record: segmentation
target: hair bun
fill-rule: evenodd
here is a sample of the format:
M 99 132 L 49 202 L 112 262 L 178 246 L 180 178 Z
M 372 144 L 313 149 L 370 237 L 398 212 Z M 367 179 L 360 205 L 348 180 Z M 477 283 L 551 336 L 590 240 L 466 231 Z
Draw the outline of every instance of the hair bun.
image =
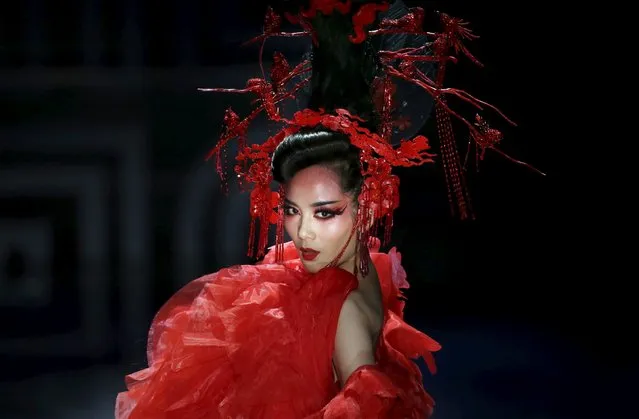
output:
M 373 102 L 371 96 L 371 86 L 377 72 L 376 51 L 370 38 L 359 44 L 352 43 L 349 38 L 353 31 L 351 14 L 333 13 L 327 16 L 319 13 L 311 21 L 317 43 L 313 44 L 311 57 L 312 63 L 312 76 L 310 86 L 311 90 L 308 107 L 317 110 L 321 108 L 329 112 L 333 112 L 339 108 L 343 108 L 369 122 L 369 128 L 375 129 L 375 120 Z
M 422 46 L 428 41 L 424 35 L 397 33 L 385 34 L 367 38 L 361 43 L 352 43 L 349 36 L 354 35 L 352 16 L 359 10 L 361 5 L 372 3 L 365 0 L 351 1 L 351 11 L 345 14 L 335 11 L 328 16 L 319 12 L 309 21 L 314 31 L 317 44 L 308 39 L 308 51 L 303 58 L 311 60 L 312 68 L 303 77 L 311 77 L 310 81 L 297 95 L 297 106 L 330 112 L 343 108 L 368 122 L 362 124 L 372 131 L 377 132 L 380 119 L 375 111 L 374 100 L 374 85 L 375 77 L 380 74 L 378 70 L 378 54 L 379 50 L 392 51 Z M 391 136 L 392 142 L 417 135 L 430 117 L 434 101 L 431 96 L 418 86 L 400 79 L 393 79 L 395 91 L 393 100 L 395 104 L 391 119 L 395 122 Z M 279 14 L 289 13 L 296 15 L 309 9 L 310 0 L 279 0 L 271 6 Z M 394 0 L 386 12 L 377 12 L 377 22 L 385 18 L 398 19 L 409 13 L 410 9 L 400 0 Z M 434 77 L 436 66 L 433 62 L 415 63 L 417 68 L 429 77 Z M 376 21 L 370 27 L 377 27 Z

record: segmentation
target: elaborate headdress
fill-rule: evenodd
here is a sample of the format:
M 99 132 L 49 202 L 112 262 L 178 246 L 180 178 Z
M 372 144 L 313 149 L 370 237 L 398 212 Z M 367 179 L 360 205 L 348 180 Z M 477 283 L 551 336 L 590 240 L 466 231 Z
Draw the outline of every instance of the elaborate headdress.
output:
M 250 185 L 250 223 L 249 256 L 262 256 L 267 244 L 269 224 L 277 224 L 276 253 L 281 258 L 283 236 L 283 193 L 271 190 L 272 177 L 271 158 L 277 146 L 287 137 L 308 128 L 322 127 L 326 130 L 344 134 L 359 151 L 364 181 L 358 202 L 358 226 L 367 226 L 377 220 L 384 224 L 385 239 L 389 238 L 393 212 L 399 205 L 399 179 L 392 172 L 392 168 L 415 166 L 434 161 L 428 141 L 422 134 L 393 146 L 392 138 L 394 127 L 403 120 L 395 95 L 398 81 L 407 82 L 427 92 L 434 103 L 440 147 L 439 157 L 443 164 L 451 209 L 462 218 L 473 217 L 464 177 L 464 169 L 456 145 L 451 118 L 458 119 L 469 131 L 468 151 L 474 144 L 478 160 L 482 159 L 486 149 L 494 150 L 517 163 L 526 164 L 511 158 L 496 148 L 502 138 L 500 131 L 490 127 L 478 113 L 472 123 L 450 107 L 448 98 L 455 97 L 472 105 L 479 110 L 489 109 L 500 115 L 509 123 L 515 125 L 496 108 L 461 90 L 444 86 L 444 78 L 448 62 L 457 62 L 458 55 L 463 55 L 477 65 L 481 65 L 462 42 L 476 38 L 464 21 L 439 12 L 440 32 L 431 32 L 424 29 L 424 10 L 420 7 L 407 9 L 398 0 L 391 6 L 388 1 L 326 0 L 310 0 L 305 7 L 298 2 L 289 2 L 283 13 L 288 21 L 302 28 L 300 32 L 283 32 L 281 28 L 283 18 L 270 6 L 265 17 L 263 34 L 248 42 L 263 41 L 270 37 L 293 37 L 310 36 L 313 44 L 313 60 L 328 56 L 336 45 L 321 46 L 328 39 L 325 19 L 331 16 L 349 24 L 349 33 L 330 33 L 330 39 L 341 36 L 355 47 L 382 36 L 390 37 L 405 35 L 421 40 L 421 45 L 392 49 L 377 48 L 373 57 L 376 69 L 368 88 L 368 100 L 373 112 L 365 117 L 356 109 L 348 109 L 329 103 L 313 104 L 312 98 L 308 107 L 286 118 L 279 110 L 281 102 L 301 96 L 306 83 L 314 83 L 310 60 L 304 60 L 292 69 L 283 54 L 278 52 L 274 53 L 269 80 L 262 69 L 262 78 L 249 79 L 244 89 L 209 88 L 201 91 L 251 93 L 256 96 L 257 107 L 246 117 L 240 117 L 230 107 L 226 110 L 222 137 L 206 158 L 216 157 L 217 171 L 225 183 L 226 177 L 222 162 L 227 144 L 236 138 L 239 142 L 235 171 L 242 185 Z M 272 122 L 283 124 L 281 129 L 261 144 L 247 144 L 247 134 L 250 123 L 263 111 Z M 359 243 L 368 243 L 372 229 L 361 228 L 358 233 Z M 424 62 L 434 68 L 433 75 L 422 70 Z

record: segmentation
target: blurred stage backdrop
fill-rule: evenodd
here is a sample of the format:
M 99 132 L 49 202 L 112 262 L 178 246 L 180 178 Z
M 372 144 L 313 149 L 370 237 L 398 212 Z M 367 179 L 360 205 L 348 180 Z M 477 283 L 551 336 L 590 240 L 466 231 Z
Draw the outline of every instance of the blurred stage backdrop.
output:
M 260 33 L 265 5 L 248 1 L 213 1 L 71 0 L 64 2 L 25 0 L 1 5 L 0 20 L 0 416 L 4 418 L 111 418 L 116 393 L 124 389 L 124 375 L 144 367 L 145 334 L 154 313 L 175 290 L 198 276 L 232 264 L 250 262 L 245 256 L 248 227 L 247 194 L 222 195 L 214 164 L 203 159 L 218 137 L 225 108 L 232 106 L 240 115 L 249 108 L 247 96 L 197 92 L 198 87 L 243 87 L 247 78 L 259 76 L 258 46 L 240 47 L 241 43 Z M 551 18 L 541 11 L 520 10 L 520 4 L 482 7 L 474 2 L 409 2 L 463 17 L 481 37 L 468 46 L 485 65 L 483 70 L 462 61 L 451 70 L 449 82 L 502 108 L 519 126 L 505 129 L 504 151 L 549 173 L 545 178 L 489 152 L 478 173 L 472 165 L 469 175 L 477 221 L 460 222 L 450 215 L 440 163 L 401 173 L 402 203 L 397 215 L 393 242 L 401 252 L 411 285 L 407 314 L 409 321 L 441 342 L 440 373 L 425 380 L 438 402 L 438 418 L 560 418 L 593 411 L 580 405 L 589 381 L 611 379 L 612 369 L 601 370 L 597 379 L 582 366 L 601 361 L 583 332 L 589 328 L 565 302 L 576 290 L 568 278 L 566 212 L 559 206 L 558 163 L 551 121 L 540 116 L 550 92 L 547 74 L 529 52 L 555 35 L 532 30 Z M 266 66 L 275 48 L 284 53 L 293 65 L 309 45 L 304 40 L 269 40 L 264 54 Z M 267 128 L 258 126 L 252 135 L 267 136 Z M 467 139 L 459 137 L 461 151 Z

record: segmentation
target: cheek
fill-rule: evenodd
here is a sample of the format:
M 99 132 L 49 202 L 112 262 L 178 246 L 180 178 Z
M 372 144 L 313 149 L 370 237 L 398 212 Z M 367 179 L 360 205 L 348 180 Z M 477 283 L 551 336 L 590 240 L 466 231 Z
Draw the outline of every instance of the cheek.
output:
M 296 240 L 297 236 L 297 225 L 295 221 L 294 217 L 284 217 L 284 229 L 287 234 L 292 240 Z
M 319 238 L 320 236 L 324 242 L 333 242 L 339 244 L 343 244 L 350 234 L 353 226 L 353 222 L 350 217 L 343 215 L 329 221 L 319 222 L 320 228 Z

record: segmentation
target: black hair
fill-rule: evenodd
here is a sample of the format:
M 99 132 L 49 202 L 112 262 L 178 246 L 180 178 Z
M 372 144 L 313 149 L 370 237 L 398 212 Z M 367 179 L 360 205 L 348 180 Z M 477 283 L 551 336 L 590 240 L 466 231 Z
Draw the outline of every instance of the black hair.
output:
M 330 169 L 339 176 L 343 192 L 352 195 L 356 200 L 361 188 L 363 179 L 361 173 L 361 169 L 359 157 L 359 149 L 352 145 L 346 135 L 324 130 L 312 130 L 295 134 L 288 137 L 278 146 L 273 155 L 272 163 L 273 177 L 278 183 L 286 183 L 301 170 L 314 165 L 321 165 Z
M 343 15 L 337 11 L 327 16 L 319 12 L 311 22 L 317 42 L 313 44 L 311 60 L 312 60 L 311 90 L 308 108 L 316 110 L 323 109 L 327 112 L 333 112 L 340 107 L 367 121 L 360 124 L 374 132 L 376 127 L 376 120 L 371 93 L 371 85 L 376 74 L 376 49 L 372 39 L 368 39 L 359 44 L 352 43 L 348 36 L 353 33 L 352 15 L 356 10 Z M 321 165 L 331 169 L 338 175 L 341 181 L 342 190 L 357 199 L 362 183 L 361 169 L 358 149 L 352 145 L 346 135 L 331 131 L 321 126 L 301 131 L 286 138 L 275 150 L 272 161 L 273 179 L 280 183 L 287 183 L 298 171 L 313 165 Z

